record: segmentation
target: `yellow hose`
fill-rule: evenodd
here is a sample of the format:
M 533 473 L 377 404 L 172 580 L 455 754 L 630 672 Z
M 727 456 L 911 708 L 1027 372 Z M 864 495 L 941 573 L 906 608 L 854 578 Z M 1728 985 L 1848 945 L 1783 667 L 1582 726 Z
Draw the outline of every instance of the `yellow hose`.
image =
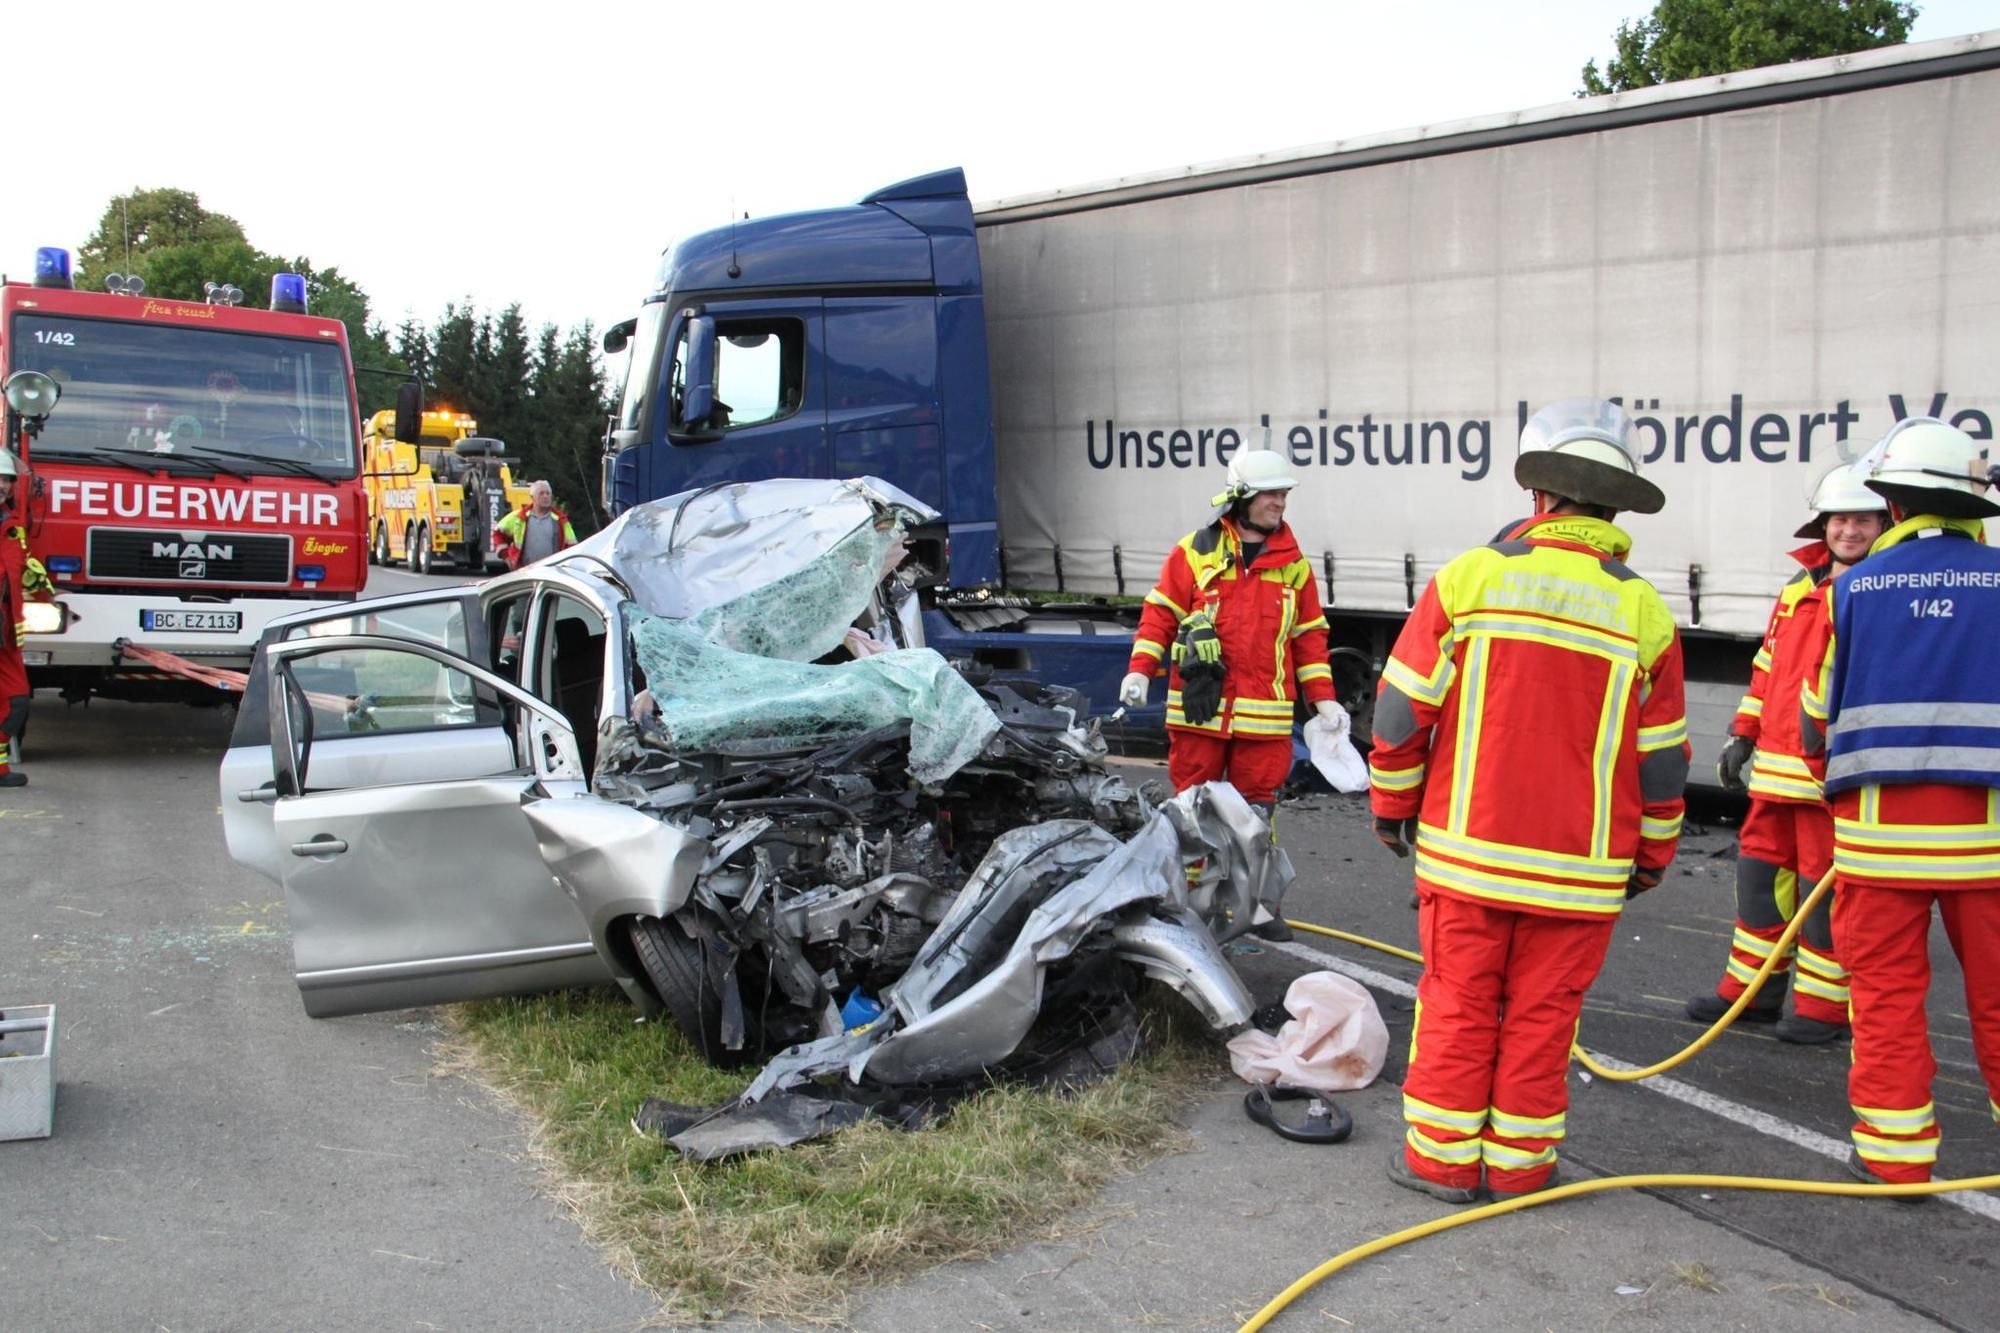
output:
M 1865 1197 L 1891 1197 L 1938 1194 L 1961 1190 L 2000 1188 L 2000 1175 L 1910 1184 L 1886 1185 L 1721 1175 L 1649 1174 L 1600 1178 L 1563 1185 L 1540 1192 L 1439 1217 L 1351 1248 L 1332 1258 L 1300 1277 L 1241 1326 L 1239 1333 L 1256 1333 L 1297 1298 L 1327 1277 L 1356 1262 L 1418 1239 L 1485 1219 L 1574 1196 L 1621 1188 L 1684 1188 L 1735 1189 Z
M 1354 1263 L 1418 1239 L 1485 1219 L 1570 1197 L 1622 1188 L 1711 1188 L 1865 1197 L 1923 1196 L 1964 1190 L 2000 1188 L 2000 1175 L 1896 1185 L 1735 1176 L 1680 1174 L 1650 1174 L 1607 1177 L 1574 1183 L 1447 1215 L 1376 1239 L 1342 1252 L 1299 1278 L 1241 1326 L 1239 1333 L 1257 1333 L 1299 1296 L 1329 1276 Z M 1809 913 L 1833 887 L 1834 875 L 1830 869 L 1798 906 L 1786 928 L 1742 994 L 1710 1028 L 1680 1052 L 1653 1065 L 1628 1071 L 1607 1070 L 1576 1044 L 1571 1054 L 1596 1076 L 1613 1081 L 1637 1081 L 1675 1067 L 1711 1044 L 1746 1008 L 1793 944 Z M 1421 954 L 1379 941 L 1301 921 L 1287 920 L 1292 928 L 1349 942 L 1421 964 Z
M 1675 1068 L 1713 1043 L 1753 1000 L 1768 977 L 1785 958 L 1811 910 L 1833 889 L 1834 873 L 1830 868 L 1797 908 L 1787 926 L 1737 1000 L 1706 1031 L 1679 1052 L 1653 1065 L 1631 1070 L 1610 1070 L 1591 1057 L 1579 1044 L 1571 1046 L 1572 1057 L 1595 1076 L 1610 1081 L 1626 1082 L 1641 1080 Z M 1286 924 L 1294 929 L 1345 941 L 1422 965 L 1421 954 L 1363 936 L 1288 918 Z

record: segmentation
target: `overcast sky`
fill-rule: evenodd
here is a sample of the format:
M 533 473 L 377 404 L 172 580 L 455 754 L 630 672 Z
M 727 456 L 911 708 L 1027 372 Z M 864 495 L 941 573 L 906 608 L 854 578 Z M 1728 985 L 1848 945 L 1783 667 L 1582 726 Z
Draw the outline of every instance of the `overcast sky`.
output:
M 135 188 L 179 187 L 237 219 L 259 248 L 337 266 L 370 292 L 380 320 L 434 319 L 446 301 L 521 302 L 531 324 L 617 321 L 633 312 L 665 245 L 745 212 L 758 216 L 845 202 L 895 180 L 958 164 L 976 202 L 1566 99 L 1586 58 L 1607 59 L 1618 21 L 1650 10 L 1637 0 L 1457 0 L 1299 4 L 888 3 L 544 4 L 221 3 L 124 4 L 91 5 L 87 36 L 66 51 L 13 37 L 4 85 L 10 110 L 8 206 L 0 212 L 0 270 L 27 276 L 36 245 L 79 246 L 113 195 Z M 2000 28 L 2000 0 L 1926 0 L 1913 41 Z

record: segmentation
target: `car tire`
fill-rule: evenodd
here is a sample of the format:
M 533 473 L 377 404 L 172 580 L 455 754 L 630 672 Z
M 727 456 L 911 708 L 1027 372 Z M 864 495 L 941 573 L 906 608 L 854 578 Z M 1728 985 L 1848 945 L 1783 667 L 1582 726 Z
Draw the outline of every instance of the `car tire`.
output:
M 711 991 L 704 974 L 702 945 L 669 920 L 652 917 L 634 917 L 628 924 L 628 940 L 647 981 L 675 1024 L 696 1051 L 712 1064 L 721 1064 L 727 1056 L 738 1054 L 723 1051 L 720 1034 L 720 998 Z

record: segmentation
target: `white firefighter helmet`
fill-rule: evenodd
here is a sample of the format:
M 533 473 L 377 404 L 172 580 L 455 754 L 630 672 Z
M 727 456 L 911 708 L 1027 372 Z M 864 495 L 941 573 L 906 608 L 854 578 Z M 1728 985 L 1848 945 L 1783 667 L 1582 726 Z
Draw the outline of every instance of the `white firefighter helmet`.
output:
M 1640 476 L 1637 448 L 1631 438 L 1631 420 L 1620 405 L 1603 399 L 1573 399 L 1551 403 L 1538 410 L 1522 430 L 1514 473 L 1516 482 L 1526 488 L 1564 497 L 1576 502 L 1648 514 L 1661 511 L 1665 497 L 1658 487 Z
M 1871 455 L 1874 464 L 1866 486 L 1907 511 L 1950 518 L 1981 518 L 2000 514 L 2000 507 L 1987 493 L 1995 480 L 1980 444 L 1963 431 L 1933 417 L 1917 417 L 1898 422 Z
M 1228 464 L 1226 489 L 1212 500 L 1211 504 L 1219 508 L 1247 496 L 1266 491 L 1288 491 L 1298 486 L 1297 478 L 1284 458 L 1275 451 L 1263 449 L 1239 449 Z
M 4 447 L 0 447 L 0 477 L 18 477 L 21 472 L 20 466 L 13 453 Z
M 1823 537 L 1825 530 L 1825 520 L 1828 515 L 1846 513 L 1880 513 L 1886 515 L 1888 502 L 1867 487 L 1866 482 L 1872 463 L 1872 452 L 1853 462 L 1838 464 L 1823 474 L 1815 485 L 1809 498 L 1809 506 L 1815 514 L 1793 534 L 1800 538 Z

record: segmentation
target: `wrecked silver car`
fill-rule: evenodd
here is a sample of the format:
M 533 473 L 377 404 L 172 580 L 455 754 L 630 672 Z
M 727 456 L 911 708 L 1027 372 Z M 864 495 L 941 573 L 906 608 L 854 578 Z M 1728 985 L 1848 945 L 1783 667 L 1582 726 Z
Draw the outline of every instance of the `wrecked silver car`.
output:
M 752 1094 L 836 1071 L 888 1083 L 928 1083 L 1006 1064 L 1042 1019 L 1158 977 L 1224 1031 L 1248 1022 L 1253 1004 L 1218 945 L 1274 922 L 1292 870 L 1256 813 L 1226 784 L 1200 787 L 1163 802 L 1106 769 L 1104 745 L 1076 694 L 946 660 L 924 647 L 908 570 L 899 572 L 905 529 L 935 515 L 885 482 L 773 481 L 717 488 L 643 505 L 559 556 L 487 582 L 319 609 L 275 622 L 260 647 L 220 780 L 231 855 L 284 886 L 306 1011 L 325 1016 L 614 980 L 642 1010 L 668 1015 L 711 1060 L 728 1061 L 777 1053 Z

